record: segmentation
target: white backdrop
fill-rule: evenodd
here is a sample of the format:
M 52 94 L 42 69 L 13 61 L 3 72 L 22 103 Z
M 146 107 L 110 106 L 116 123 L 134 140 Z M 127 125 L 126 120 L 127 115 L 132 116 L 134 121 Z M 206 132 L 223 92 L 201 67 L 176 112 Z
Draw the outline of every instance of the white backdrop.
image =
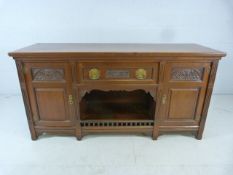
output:
M 94 42 L 139 43 L 165 43 L 169 42 L 176 43 L 198 43 L 227 52 L 228 56 L 220 62 L 214 93 L 233 93 L 233 62 L 232 58 L 233 52 L 233 1 L 229 0 L 36 0 L 0 0 L 0 94 L 15 94 L 20 93 L 16 70 L 13 60 L 8 57 L 7 52 L 35 43 L 42 42 Z

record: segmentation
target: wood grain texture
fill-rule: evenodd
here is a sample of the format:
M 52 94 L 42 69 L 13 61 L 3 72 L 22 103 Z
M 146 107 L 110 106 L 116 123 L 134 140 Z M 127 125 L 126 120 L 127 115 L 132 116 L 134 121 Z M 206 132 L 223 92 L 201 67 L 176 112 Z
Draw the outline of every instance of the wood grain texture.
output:
M 194 44 L 36 44 L 8 54 L 15 58 L 21 88 L 25 106 L 31 137 L 34 140 L 43 133 L 63 135 L 74 135 L 79 141 L 85 134 L 98 133 L 147 133 L 151 134 L 153 139 L 157 139 L 161 133 L 172 132 L 190 132 L 195 133 L 197 139 L 201 139 L 203 132 L 216 74 L 218 62 L 225 53 Z M 89 73 L 91 69 L 97 69 L 100 74 L 97 79 L 91 79 Z

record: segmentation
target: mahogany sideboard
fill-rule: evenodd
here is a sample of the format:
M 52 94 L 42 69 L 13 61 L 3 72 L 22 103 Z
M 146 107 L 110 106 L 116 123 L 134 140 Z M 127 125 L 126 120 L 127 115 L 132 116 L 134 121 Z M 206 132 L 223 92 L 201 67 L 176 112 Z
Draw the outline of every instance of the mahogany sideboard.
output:
M 32 140 L 36 140 L 38 136 L 44 133 L 63 135 L 74 135 L 80 140 L 84 135 L 92 133 L 150 133 L 155 140 L 161 133 L 182 131 L 183 132 L 192 132 L 197 138 L 201 140 L 209 106 L 219 60 L 227 54 L 223 52 L 195 44 L 96 44 L 58 43 L 54 44 L 50 43 L 33 44 L 28 47 L 8 53 L 15 59 L 24 103 Z

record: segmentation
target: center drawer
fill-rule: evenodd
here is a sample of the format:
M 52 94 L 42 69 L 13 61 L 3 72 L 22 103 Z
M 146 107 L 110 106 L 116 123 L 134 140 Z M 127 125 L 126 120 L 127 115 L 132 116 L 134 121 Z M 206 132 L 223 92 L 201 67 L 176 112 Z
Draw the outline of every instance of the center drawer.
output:
M 137 62 L 138 63 L 130 62 L 120 62 L 122 63 L 116 62 L 82 62 L 77 64 L 78 69 L 77 67 L 77 73 L 78 81 L 79 83 L 108 82 L 115 83 L 113 82 L 120 83 L 157 83 L 158 75 L 158 63 L 150 62 L 141 62 L 143 63 Z

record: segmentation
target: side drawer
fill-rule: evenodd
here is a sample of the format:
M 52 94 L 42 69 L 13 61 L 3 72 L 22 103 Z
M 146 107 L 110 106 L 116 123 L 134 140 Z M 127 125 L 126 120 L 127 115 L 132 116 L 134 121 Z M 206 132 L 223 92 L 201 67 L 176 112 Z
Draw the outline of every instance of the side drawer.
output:
M 158 63 L 145 62 L 141 63 L 127 62 L 118 63 L 112 62 L 80 62 L 82 63 L 78 63 L 77 67 L 78 73 L 77 72 L 78 82 L 81 83 L 105 82 L 118 83 L 157 83 L 158 75 Z

